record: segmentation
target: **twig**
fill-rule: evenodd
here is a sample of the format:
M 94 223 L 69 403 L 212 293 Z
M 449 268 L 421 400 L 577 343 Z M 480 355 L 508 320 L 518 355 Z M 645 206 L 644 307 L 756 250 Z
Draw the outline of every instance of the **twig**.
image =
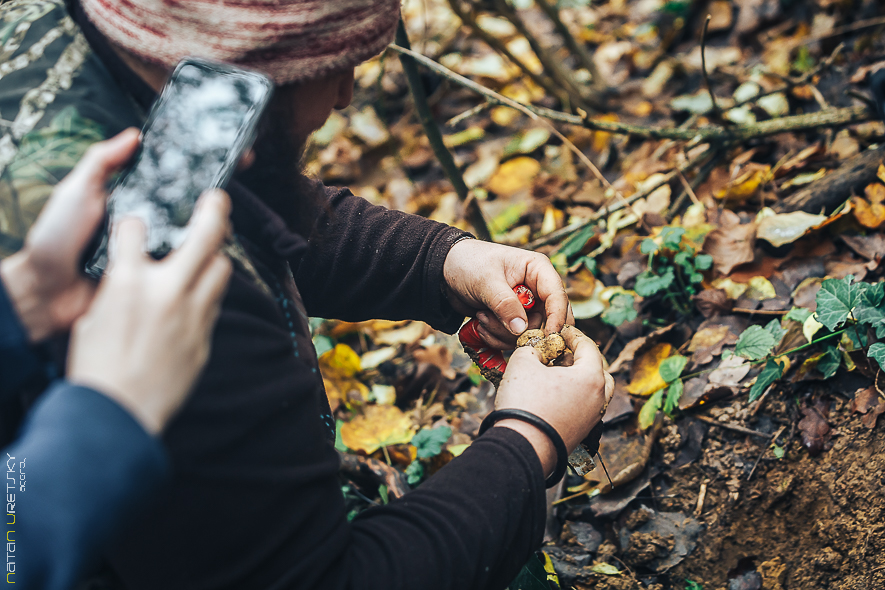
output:
M 417 113 L 431 146 L 447 177 L 453 186 L 455 191 L 462 202 L 466 202 L 471 192 L 467 186 L 451 154 L 445 144 L 439 128 L 434 120 L 427 101 L 426 93 L 414 60 L 408 54 L 401 58 L 402 66 L 407 78 L 414 100 Z M 487 225 L 478 202 L 474 199 L 465 204 L 465 215 L 479 238 L 486 241 L 493 241 Z M 410 48 L 408 37 L 402 20 L 400 20 L 396 33 L 397 44 L 405 48 Z
M 426 65 L 430 63 L 447 71 L 449 75 L 461 80 L 469 88 L 475 86 L 483 89 L 482 93 L 489 96 L 500 104 L 516 109 L 535 121 L 543 125 L 577 156 L 580 161 L 586 165 L 601 183 L 614 193 L 620 203 L 621 207 L 629 208 L 634 215 L 641 221 L 641 217 L 631 206 L 632 201 L 628 200 L 616 189 L 610 183 L 590 159 L 553 125 L 548 121 L 542 118 L 530 108 L 523 104 L 495 92 L 448 70 L 435 62 L 402 46 L 391 45 L 388 47 L 400 53 L 411 56 Z
M 788 45 L 789 50 L 800 46 L 805 45 L 834 37 L 868 28 L 885 25 L 885 17 L 877 17 L 864 20 L 848 25 L 834 29 L 828 33 L 824 34 L 806 37 L 795 41 Z
M 504 97 L 488 88 L 454 72 L 431 59 L 403 47 L 391 44 L 390 49 L 409 56 L 446 79 L 480 94 L 495 104 L 506 106 L 550 120 L 584 127 L 594 130 L 649 139 L 671 139 L 697 142 L 719 142 L 725 144 L 787 132 L 794 132 L 823 127 L 839 127 L 876 119 L 877 114 L 866 106 L 831 109 L 814 113 L 790 116 L 763 121 L 752 125 L 724 127 L 720 126 L 707 126 L 699 128 L 689 128 L 655 127 L 600 120 L 521 103 Z
M 689 183 L 685 176 L 681 171 L 677 171 L 677 175 L 681 182 L 683 186 L 685 191 L 688 195 L 694 204 L 699 205 L 701 204 L 691 185 Z
M 557 31 L 564 41 L 566 45 L 576 56 L 580 65 L 590 73 L 593 87 L 600 91 L 608 91 L 608 86 L 602 78 L 591 55 L 585 47 L 577 41 L 560 17 L 559 9 L 548 0 L 537 0 L 537 4 L 553 23 Z
M 707 492 L 708 480 L 706 480 L 701 483 L 697 502 L 694 514 L 695 517 L 699 517 L 702 513 L 706 495 Z
M 454 127 L 466 119 L 482 112 L 490 106 L 490 102 L 485 101 L 457 115 L 449 120 L 444 124 L 447 126 Z
M 560 62 L 550 54 L 530 32 L 516 10 L 508 4 L 508 0 L 493 0 L 495 6 L 499 13 L 507 19 L 528 42 L 531 48 L 544 68 L 559 85 L 569 96 L 575 106 L 589 110 L 586 101 L 579 88 L 570 75 L 562 66 Z
M 474 16 L 468 11 L 464 11 L 459 4 L 460 0 L 449 0 L 449 4 L 455 14 L 481 39 L 494 50 L 503 56 L 514 64 L 537 85 L 545 89 L 550 95 L 556 97 L 565 105 L 566 94 L 542 74 L 536 73 L 523 61 L 512 53 L 504 43 L 480 27 Z
M 743 434 L 764 438 L 770 438 L 770 435 L 758 431 L 732 424 L 720 422 L 714 419 L 703 416 L 695 416 L 695 418 L 705 423 Z
M 781 426 L 781 428 L 772 435 L 768 444 L 763 447 L 762 452 L 758 455 L 756 460 L 752 468 L 750 473 L 748 474 L 747 481 L 750 481 L 761 459 L 768 450 L 771 443 L 775 442 L 777 439 L 783 432 L 786 428 L 786 426 Z
M 711 99 L 712 111 L 717 118 L 721 117 L 722 113 L 717 104 L 709 79 L 706 66 L 705 54 L 707 30 L 712 17 L 712 15 L 708 13 L 703 27 L 700 42 L 702 71 L 704 83 Z
M 742 313 L 764 315 L 786 315 L 790 311 L 766 310 L 756 310 L 741 308 L 732 308 L 731 312 L 736 313 Z

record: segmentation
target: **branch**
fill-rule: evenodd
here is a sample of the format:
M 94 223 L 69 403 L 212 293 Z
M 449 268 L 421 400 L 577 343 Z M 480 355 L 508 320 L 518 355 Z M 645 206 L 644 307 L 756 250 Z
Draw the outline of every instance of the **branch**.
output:
M 708 14 L 704 23 L 700 42 L 702 71 L 704 83 L 711 100 L 711 104 L 712 112 L 716 118 L 721 118 L 722 113 L 718 106 L 710 83 L 706 66 L 705 52 L 706 46 L 706 41 L 708 26 L 711 20 L 712 16 Z
M 476 92 L 495 104 L 531 112 L 538 116 L 554 121 L 580 126 L 594 130 L 649 139 L 670 139 L 687 141 L 732 143 L 787 132 L 794 132 L 823 127 L 839 127 L 876 119 L 876 114 L 866 106 L 831 109 L 814 113 L 784 117 L 765 121 L 751 125 L 730 127 L 708 126 L 692 129 L 644 126 L 598 120 L 525 104 L 506 98 L 484 86 L 454 72 L 431 59 L 406 48 L 391 44 L 389 48 L 399 53 L 410 56 L 429 69 L 457 84 Z
M 553 23 L 560 36 L 562 37 L 566 45 L 576 56 L 580 65 L 590 73 L 593 87 L 602 92 L 608 91 L 608 86 L 600 74 L 592 57 L 587 49 L 577 41 L 560 17 L 559 9 L 549 0 L 537 0 L 537 4 Z
M 493 241 L 487 225 L 478 202 L 475 198 L 470 198 L 471 192 L 464 180 L 451 154 L 444 144 L 443 137 L 430 111 L 425 90 L 414 60 L 408 55 L 404 55 L 401 60 L 415 104 L 418 115 L 429 141 L 430 145 L 460 200 L 464 203 L 466 216 L 479 238 L 486 241 Z M 401 19 L 396 30 L 396 42 L 406 48 L 410 47 L 408 37 Z M 409 50 L 409 54 L 415 53 Z

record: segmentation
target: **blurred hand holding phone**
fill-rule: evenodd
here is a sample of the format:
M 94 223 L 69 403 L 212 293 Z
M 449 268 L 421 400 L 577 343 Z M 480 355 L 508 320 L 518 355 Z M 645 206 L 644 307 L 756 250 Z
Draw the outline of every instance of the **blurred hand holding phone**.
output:
M 150 113 L 142 132 L 142 146 L 131 165 L 115 184 L 108 202 L 108 225 L 111 229 L 123 218 L 134 216 L 142 220 L 147 228 L 146 250 L 156 258 L 161 258 L 182 244 L 187 233 L 187 226 L 198 198 L 207 189 L 225 187 L 243 154 L 254 141 L 260 118 L 273 93 L 273 82 L 264 74 L 202 59 L 186 58 L 178 64 Z M 108 231 L 104 233 L 100 244 L 86 267 L 86 273 L 98 279 L 107 266 Z

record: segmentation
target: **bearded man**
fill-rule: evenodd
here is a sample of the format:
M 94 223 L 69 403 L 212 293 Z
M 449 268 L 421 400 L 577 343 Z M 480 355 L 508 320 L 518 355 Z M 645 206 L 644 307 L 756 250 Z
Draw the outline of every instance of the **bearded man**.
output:
M 225 250 L 236 267 L 214 335 L 209 363 L 191 398 L 163 434 L 173 473 L 169 489 L 105 550 L 100 587 L 185 589 L 210 588 L 504 588 L 542 540 L 545 516 L 545 479 L 599 419 L 607 385 L 596 345 L 575 333 L 567 338 L 577 357 L 574 367 L 545 367 L 529 347 L 516 352 L 498 394 L 497 407 L 521 410 L 542 418 L 553 430 L 519 417 L 501 420 L 435 476 L 400 500 L 366 511 L 348 523 L 337 477 L 339 459 L 333 446 L 334 427 L 308 328 L 307 315 L 357 321 L 375 318 L 421 320 L 452 334 L 466 315 L 479 315 L 482 335 L 492 346 L 509 347 L 530 321 L 511 288 L 523 282 L 537 294 L 548 333 L 572 322 L 562 282 L 545 256 L 478 241 L 462 230 L 369 204 L 344 189 L 329 189 L 300 175 L 298 164 L 306 138 L 323 124 L 333 108 L 347 107 L 353 95 L 353 66 L 385 49 L 399 20 L 399 0 L 17 0 L 0 7 L 0 111 L 5 120 L 0 147 L 0 254 L 14 253 L 53 188 L 90 144 L 133 126 L 140 127 L 173 66 L 184 56 L 204 57 L 256 69 L 272 76 L 277 90 L 254 148 L 254 162 L 229 184 L 234 232 Z M 8 428 L 16 425 L 9 407 L 3 411 Z

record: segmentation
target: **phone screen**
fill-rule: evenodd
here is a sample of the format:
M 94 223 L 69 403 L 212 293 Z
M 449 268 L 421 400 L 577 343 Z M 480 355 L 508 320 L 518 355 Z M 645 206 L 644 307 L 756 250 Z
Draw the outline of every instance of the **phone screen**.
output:
M 189 59 L 179 64 L 153 108 L 143 131 L 143 144 L 133 163 L 112 191 L 108 206 L 111 225 L 122 217 L 135 216 L 145 221 L 148 231 L 146 250 L 156 257 L 162 257 L 184 241 L 189 220 L 198 197 L 207 189 L 225 186 L 243 152 L 252 142 L 260 115 L 270 96 L 273 84 L 262 74 L 201 60 Z M 100 273 L 106 265 L 106 238 L 87 269 L 90 274 Z

